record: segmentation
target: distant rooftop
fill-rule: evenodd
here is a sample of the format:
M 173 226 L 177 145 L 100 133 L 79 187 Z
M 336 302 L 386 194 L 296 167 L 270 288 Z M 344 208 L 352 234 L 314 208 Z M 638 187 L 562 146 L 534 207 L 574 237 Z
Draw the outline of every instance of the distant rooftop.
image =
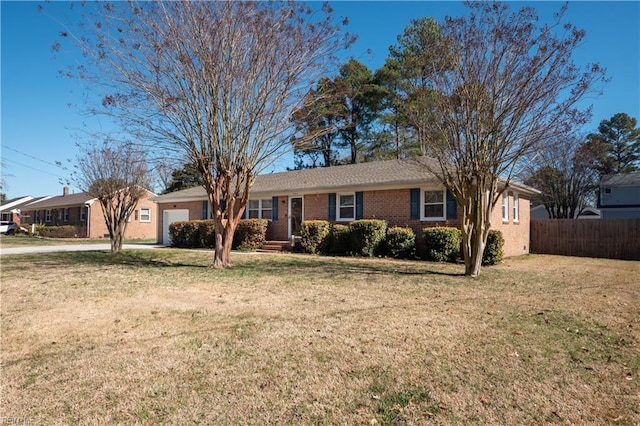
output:
M 630 172 L 632 173 L 620 174 L 614 174 L 604 175 L 601 177 L 600 184 L 602 186 L 640 186 L 640 172 Z

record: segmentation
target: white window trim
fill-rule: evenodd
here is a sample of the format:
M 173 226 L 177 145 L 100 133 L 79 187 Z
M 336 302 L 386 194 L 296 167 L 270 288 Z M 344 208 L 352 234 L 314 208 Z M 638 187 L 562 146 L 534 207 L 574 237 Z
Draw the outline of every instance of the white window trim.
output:
M 446 209 L 447 205 L 446 200 L 446 189 L 442 188 L 420 188 L 420 220 L 425 221 L 442 221 L 446 220 L 447 214 Z M 425 191 L 442 191 L 442 195 L 443 215 L 442 217 L 430 217 L 424 216 L 425 199 L 424 195 Z M 441 204 L 439 203 L 428 203 L 431 205 Z
M 262 219 L 266 219 L 271 222 L 272 218 L 273 210 L 273 203 L 271 198 L 265 198 L 263 199 L 250 199 L 247 203 L 245 208 L 246 214 L 246 218 L 250 219 L 250 211 L 258 211 L 258 217 L 256 218 Z M 262 201 L 272 201 L 272 206 L 269 208 L 265 208 Z M 258 209 L 251 209 L 250 207 L 252 200 L 253 202 L 258 201 Z M 268 217 L 264 218 L 264 211 L 267 210 L 271 212 Z
M 87 207 L 85 206 L 81 207 L 80 208 L 80 221 L 85 221 L 86 219 Z
M 139 219 L 140 217 L 139 221 L 143 223 L 150 223 L 151 221 L 152 215 L 151 217 L 152 211 L 152 209 L 150 208 L 140 208 Z M 147 216 L 143 213 L 143 210 L 147 210 L 148 212 L 148 219 L 143 219 L 143 216 Z
M 356 212 L 356 193 L 354 192 L 352 193 L 340 193 L 336 194 L 336 221 L 341 221 L 346 222 L 355 220 Z M 353 215 L 350 217 L 342 217 L 340 213 L 341 213 L 341 208 L 340 201 L 342 196 L 353 196 Z M 347 207 L 349 206 L 344 206 Z
M 504 222 L 508 222 L 509 220 L 509 199 L 508 192 L 504 190 L 502 197 L 502 221 Z
M 45 210 L 45 222 L 52 222 L 53 217 L 52 212 L 50 209 L 46 209 L 48 210 Z
M 517 193 L 513 193 L 513 219 L 514 223 L 519 223 L 519 196 Z
M 64 208 L 63 211 L 63 220 L 65 223 L 69 222 L 70 218 L 69 208 Z

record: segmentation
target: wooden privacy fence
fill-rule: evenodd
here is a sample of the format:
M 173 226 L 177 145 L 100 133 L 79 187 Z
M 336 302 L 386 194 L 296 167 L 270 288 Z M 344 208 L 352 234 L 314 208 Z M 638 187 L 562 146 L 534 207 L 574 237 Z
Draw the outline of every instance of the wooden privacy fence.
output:
M 530 249 L 532 253 L 604 258 L 632 260 L 640 260 L 640 219 L 595 219 L 591 220 L 569 219 L 550 219 L 548 220 L 531 220 Z

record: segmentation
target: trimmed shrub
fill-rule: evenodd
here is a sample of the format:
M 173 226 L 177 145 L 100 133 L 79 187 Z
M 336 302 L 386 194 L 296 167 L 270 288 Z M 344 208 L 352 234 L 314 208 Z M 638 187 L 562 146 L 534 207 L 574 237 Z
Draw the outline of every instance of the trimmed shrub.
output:
M 250 251 L 251 250 L 256 250 L 262 247 L 266 239 L 266 235 L 268 223 L 268 219 L 245 219 L 240 220 L 234 234 L 234 238 L 232 247 L 233 249 Z
M 329 233 L 326 239 L 326 243 L 324 249 L 326 254 L 332 255 L 343 256 L 351 252 L 350 240 L 351 242 L 350 233 L 350 226 L 339 224 L 330 225 Z
M 301 237 L 301 246 L 303 251 L 307 253 L 314 254 L 324 251 L 326 242 L 330 229 L 330 225 L 328 221 L 320 220 L 312 220 L 308 221 L 303 221 L 300 233 Z
M 426 260 L 441 262 L 444 261 L 455 262 L 460 257 L 461 231 L 453 227 L 430 227 L 424 229 L 425 251 L 425 256 Z
M 487 242 L 483 253 L 482 264 L 485 265 L 494 265 L 498 263 L 502 260 L 503 256 L 504 237 L 501 231 L 497 230 L 490 230 L 487 238 Z
M 213 220 L 195 220 L 191 221 L 185 221 L 173 222 L 169 227 L 169 231 L 171 238 L 172 246 L 182 248 L 211 248 L 215 246 L 215 233 Z
M 349 225 L 350 230 L 351 250 L 351 255 L 371 257 L 377 252 L 380 245 L 384 239 L 386 234 L 387 224 L 384 220 L 365 220 L 352 221 Z
M 85 235 L 81 235 L 77 227 L 72 225 L 65 225 L 63 226 L 45 226 L 41 227 L 38 231 L 39 235 L 43 237 L 56 238 L 74 238 L 85 237 Z
M 411 227 L 402 228 L 404 227 L 393 227 L 388 229 L 384 242 L 384 254 L 389 257 L 400 259 L 407 259 L 415 257 L 415 234 Z

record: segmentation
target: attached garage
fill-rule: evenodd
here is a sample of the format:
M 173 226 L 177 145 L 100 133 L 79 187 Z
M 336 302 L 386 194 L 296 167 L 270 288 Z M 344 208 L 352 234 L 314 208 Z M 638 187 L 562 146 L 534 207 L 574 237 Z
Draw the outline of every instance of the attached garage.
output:
M 179 221 L 189 221 L 189 209 L 172 209 L 170 210 L 163 210 L 163 221 L 162 244 L 166 246 L 171 246 L 171 240 L 169 232 L 169 227 L 171 223 Z

